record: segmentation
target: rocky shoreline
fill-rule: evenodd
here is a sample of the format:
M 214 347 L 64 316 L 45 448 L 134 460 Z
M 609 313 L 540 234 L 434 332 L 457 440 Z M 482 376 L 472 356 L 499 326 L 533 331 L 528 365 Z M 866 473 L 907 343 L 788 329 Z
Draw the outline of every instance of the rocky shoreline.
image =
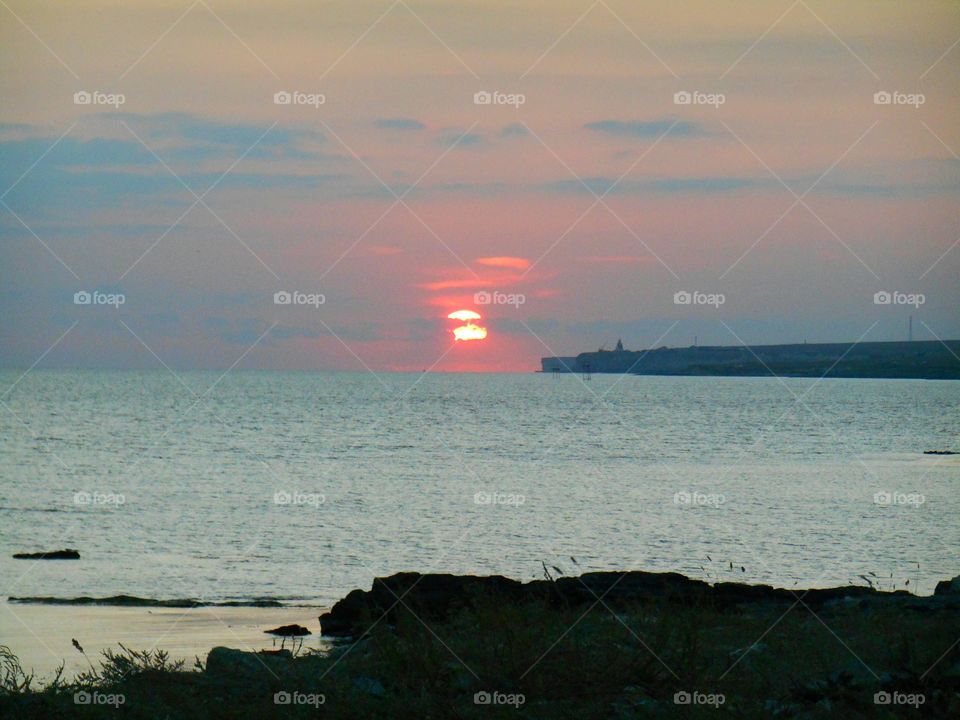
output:
M 481 601 L 493 600 L 506 603 L 541 602 L 556 608 L 585 608 L 600 602 L 615 609 L 656 601 L 683 605 L 706 606 L 721 613 L 747 605 L 786 606 L 799 602 L 814 609 L 840 604 L 874 608 L 887 607 L 918 611 L 952 608 L 960 610 L 960 577 L 938 583 L 933 596 L 917 596 L 905 590 L 885 591 L 863 586 L 800 590 L 729 582 L 711 584 L 676 573 L 626 571 L 622 572 L 593 572 L 574 577 L 561 577 L 523 582 L 500 576 L 479 576 L 406 572 L 374 580 L 370 590 L 353 590 L 319 618 L 322 635 L 332 637 L 352 637 L 364 634 L 371 623 L 383 621 L 390 627 L 405 609 L 424 619 L 444 619 Z
M 554 578 L 545 568 L 543 580 L 521 582 L 504 577 L 406 573 L 376 579 L 369 590 L 353 590 L 320 618 L 322 636 L 344 640 L 305 650 L 302 641 L 312 630 L 299 624 L 261 625 L 274 647 L 256 651 L 216 646 L 191 667 L 158 649 L 140 650 L 123 646 L 103 652 L 99 663 L 84 653 L 90 668 L 73 679 L 59 678 L 39 688 L 13 655 L 0 646 L 7 673 L 6 691 L 0 694 L 0 716 L 42 720 L 52 717 L 117 718 L 177 717 L 186 720 L 311 717 L 487 720 L 498 717 L 603 719 L 725 717 L 825 720 L 835 718 L 957 718 L 960 710 L 960 577 L 939 583 L 931 597 L 859 586 L 802 590 L 727 582 L 713 585 L 675 573 L 597 572 Z
M 226 601 L 215 602 L 188 598 L 162 599 L 145 598 L 127 595 L 118 595 L 100 598 L 85 596 L 70 598 L 62 598 L 47 596 L 9 596 L 8 601 L 12 603 L 29 604 L 84 606 L 144 607 L 171 608 L 234 607 L 280 608 L 285 606 L 282 602 L 268 598 L 256 598 L 248 600 Z

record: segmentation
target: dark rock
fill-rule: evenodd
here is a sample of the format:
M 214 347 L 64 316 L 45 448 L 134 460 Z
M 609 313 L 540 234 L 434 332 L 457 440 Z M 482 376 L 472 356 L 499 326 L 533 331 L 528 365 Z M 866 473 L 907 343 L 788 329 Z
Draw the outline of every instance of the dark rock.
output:
M 370 590 L 353 590 L 320 618 L 322 636 L 360 637 L 379 622 L 391 628 L 402 613 L 411 612 L 423 620 L 444 618 L 485 598 L 508 604 L 537 601 L 563 607 L 588 607 L 602 598 L 606 606 L 616 609 L 656 600 L 684 604 L 707 604 L 721 611 L 749 604 L 786 605 L 799 601 L 812 608 L 821 608 L 838 603 L 901 604 L 909 602 L 921 609 L 934 609 L 942 606 L 944 598 L 921 598 L 904 591 L 886 592 L 863 586 L 802 590 L 791 590 L 764 585 L 721 583 L 713 585 L 677 573 L 626 572 L 594 572 L 575 577 L 560 577 L 553 581 L 537 580 L 524 583 L 501 576 L 460 576 L 445 574 L 398 573 L 389 577 L 375 579 Z
M 214 676 L 257 678 L 275 676 L 279 670 L 287 668 L 293 657 L 290 650 L 285 650 L 254 652 L 249 652 L 223 647 L 215 647 L 208 654 L 205 668 L 205 672 Z
M 64 550 L 30 553 L 17 553 L 13 555 L 13 559 L 60 560 L 73 560 L 80 559 L 80 555 L 78 551 L 73 549 L 62 549 Z
M 926 455 L 956 455 L 960 453 L 954 451 L 944 450 L 928 450 L 923 452 Z
M 311 633 L 306 627 L 296 624 L 291 624 L 264 631 L 267 634 L 284 637 L 295 637 L 311 635 Z
M 382 618 L 390 624 L 394 624 L 398 612 L 406 607 L 423 617 L 441 617 L 449 614 L 452 610 L 466 606 L 480 595 L 493 595 L 515 601 L 521 599 L 523 584 L 501 576 L 460 576 L 445 574 L 398 573 L 387 578 L 375 578 L 370 591 L 354 590 L 335 604 L 331 611 L 321 616 L 321 635 L 353 635 Z
M 956 596 L 960 595 L 960 576 L 957 576 L 952 579 L 939 582 L 935 587 L 934 596 Z

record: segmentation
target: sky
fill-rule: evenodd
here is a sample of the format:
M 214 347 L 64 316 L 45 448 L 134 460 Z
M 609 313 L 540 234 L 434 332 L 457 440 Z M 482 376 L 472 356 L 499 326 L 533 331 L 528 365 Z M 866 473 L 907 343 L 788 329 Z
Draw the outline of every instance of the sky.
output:
M 912 314 L 915 340 L 960 338 L 960 121 L 960 5 L 954 2 L 814 1 L 641 3 L 621 0 L 516 2 L 145 0 L 141 2 L 5 0 L 0 13 L 0 367 L 31 367 L 421 371 L 531 371 L 541 358 L 624 344 L 628 348 L 905 339 Z M 451 311 L 474 310 L 488 333 L 484 340 L 454 341 Z

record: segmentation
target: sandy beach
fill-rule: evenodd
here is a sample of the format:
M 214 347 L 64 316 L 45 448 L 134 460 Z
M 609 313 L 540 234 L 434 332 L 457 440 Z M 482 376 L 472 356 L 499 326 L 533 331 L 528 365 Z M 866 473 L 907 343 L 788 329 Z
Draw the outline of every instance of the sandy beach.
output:
M 40 679 L 49 677 L 63 660 L 67 677 L 89 668 L 86 660 L 70 643 L 75 637 L 95 664 L 105 648 L 117 648 L 119 642 L 132 649 L 146 649 L 154 647 L 168 651 L 173 658 L 185 658 L 189 668 L 197 654 L 203 659 L 212 647 L 220 645 L 246 650 L 268 649 L 274 645 L 272 636 L 264 634 L 264 630 L 294 622 L 308 627 L 314 634 L 304 639 L 304 648 L 320 648 L 327 642 L 320 639 L 318 617 L 324 609 L 311 607 L 254 608 L 244 607 L 210 607 L 186 609 L 94 606 L 54 606 L 3 602 L 0 606 L 0 643 L 9 646 L 19 657 L 24 668 L 32 668 Z

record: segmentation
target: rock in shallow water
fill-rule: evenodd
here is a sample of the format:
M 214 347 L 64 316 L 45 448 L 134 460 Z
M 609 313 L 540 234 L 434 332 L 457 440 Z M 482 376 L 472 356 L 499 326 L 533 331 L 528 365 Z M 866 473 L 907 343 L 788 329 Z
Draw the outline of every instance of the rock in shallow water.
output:
M 306 627 L 296 624 L 291 624 L 264 631 L 267 634 L 283 637 L 295 637 L 312 635 L 311 633 Z
M 80 555 L 77 550 L 68 548 L 62 550 L 31 553 L 17 553 L 12 556 L 15 559 L 71 560 L 80 559 Z

